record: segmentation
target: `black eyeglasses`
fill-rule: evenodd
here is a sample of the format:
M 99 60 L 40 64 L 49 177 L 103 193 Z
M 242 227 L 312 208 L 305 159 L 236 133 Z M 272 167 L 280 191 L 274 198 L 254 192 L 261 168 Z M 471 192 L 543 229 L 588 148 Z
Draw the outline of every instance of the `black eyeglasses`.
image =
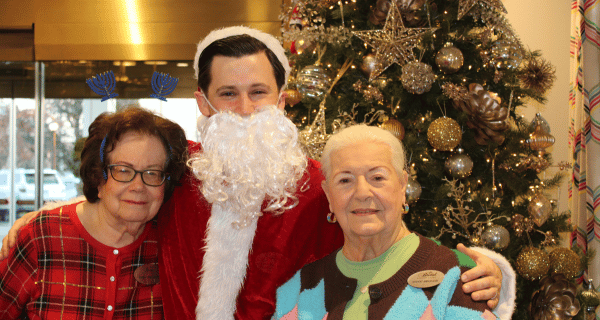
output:
M 138 173 L 141 174 L 142 182 L 147 185 L 156 187 L 162 185 L 166 179 L 166 172 L 159 170 L 150 170 L 138 171 L 128 166 L 122 165 L 112 164 L 114 165 L 108 165 L 107 168 L 110 172 L 113 179 L 119 182 L 131 182 L 135 177 Z

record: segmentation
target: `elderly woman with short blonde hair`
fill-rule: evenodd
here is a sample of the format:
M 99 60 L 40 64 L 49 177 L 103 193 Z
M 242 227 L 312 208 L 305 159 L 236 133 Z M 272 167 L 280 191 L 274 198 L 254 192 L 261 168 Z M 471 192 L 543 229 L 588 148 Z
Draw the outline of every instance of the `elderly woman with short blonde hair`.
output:
M 405 170 L 405 155 L 401 142 L 390 133 L 380 128 L 362 125 L 345 128 L 332 136 L 325 146 L 322 157 L 322 167 L 325 177 L 322 186 L 328 198 L 331 212 L 327 220 L 339 223 L 344 233 L 344 243 L 341 249 L 319 260 L 305 266 L 277 291 L 277 302 L 275 318 L 280 319 L 449 319 L 497 319 L 485 303 L 472 300 L 470 296 L 462 291 L 461 273 L 475 264 L 467 255 L 452 250 L 407 229 L 401 217 L 409 210 L 405 197 L 408 176 Z

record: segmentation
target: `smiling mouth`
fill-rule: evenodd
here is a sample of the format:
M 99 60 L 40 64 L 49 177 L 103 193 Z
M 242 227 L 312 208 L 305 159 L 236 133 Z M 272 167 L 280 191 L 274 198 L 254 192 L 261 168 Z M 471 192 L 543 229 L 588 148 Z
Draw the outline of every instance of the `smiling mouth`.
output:
M 135 205 L 143 205 L 147 203 L 142 201 L 124 200 L 124 201 L 124 202 Z
M 373 209 L 358 209 L 350 211 L 354 214 L 359 215 L 368 215 L 375 214 L 380 211 L 379 210 Z

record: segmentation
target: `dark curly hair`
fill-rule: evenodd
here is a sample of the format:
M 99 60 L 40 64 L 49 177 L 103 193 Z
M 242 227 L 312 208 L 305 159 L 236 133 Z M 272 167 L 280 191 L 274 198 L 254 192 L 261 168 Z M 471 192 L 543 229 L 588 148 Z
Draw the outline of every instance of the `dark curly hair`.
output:
M 187 148 L 187 142 L 184 131 L 178 124 L 156 115 L 149 111 L 138 107 L 128 107 L 113 113 L 103 113 L 96 118 L 89 128 L 89 135 L 85 142 L 81 155 L 80 173 L 83 183 L 83 192 L 86 198 L 91 203 L 98 202 L 98 188 L 105 180 L 107 156 L 115 147 L 121 137 L 126 133 L 133 132 L 154 136 L 160 139 L 169 158 L 165 170 L 166 176 L 170 177 L 165 181 L 165 192 L 164 201 L 168 200 L 172 193 L 175 186 L 185 171 L 188 153 Z M 100 150 L 104 141 L 103 159 L 100 158 Z

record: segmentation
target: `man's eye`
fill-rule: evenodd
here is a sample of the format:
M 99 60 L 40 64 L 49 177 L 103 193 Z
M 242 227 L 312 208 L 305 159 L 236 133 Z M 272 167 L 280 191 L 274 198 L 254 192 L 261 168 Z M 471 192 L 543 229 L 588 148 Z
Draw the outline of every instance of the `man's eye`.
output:
M 224 92 L 219 95 L 221 96 L 230 97 L 235 95 L 235 93 L 233 92 Z
M 151 176 L 158 176 L 159 174 L 158 172 L 154 171 L 146 171 L 146 175 Z

